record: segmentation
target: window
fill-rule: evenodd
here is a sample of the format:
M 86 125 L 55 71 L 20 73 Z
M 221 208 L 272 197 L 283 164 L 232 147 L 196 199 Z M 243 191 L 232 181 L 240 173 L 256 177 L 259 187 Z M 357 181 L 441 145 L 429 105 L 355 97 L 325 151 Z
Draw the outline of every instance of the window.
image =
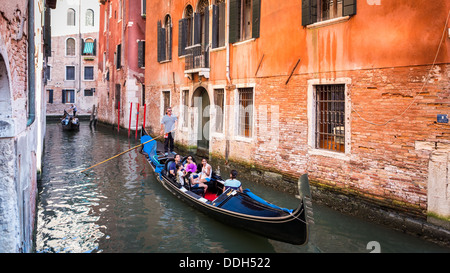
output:
M 145 91 L 145 85 L 143 84 L 141 84 L 141 105 L 145 105 L 146 104 Z
M 182 100 L 183 104 L 183 127 L 188 127 L 189 109 L 189 90 L 183 90 Z
M 164 25 L 161 25 L 161 21 L 158 21 L 157 24 L 158 34 L 157 41 L 158 47 L 157 45 L 158 62 L 166 61 L 172 59 L 171 53 L 172 45 L 172 28 L 171 17 L 167 14 L 164 21 Z
M 224 89 L 214 89 L 214 95 L 215 115 L 215 132 L 222 133 L 223 133 L 223 126 L 224 112 L 223 114 L 224 108 Z
M 91 38 L 86 38 L 88 39 L 82 40 L 82 49 L 83 47 L 82 55 L 86 55 L 95 56 L 96 54 L 96 40 Z
M 123 15 L 122 0 L 119 0 L 119 9 L 118 7 L 119 11 L 119 14 L 118 21 L 122 20 Z
M 252 131 L 253 109 L 253 88 L 239 88 L 238 91 L 239 99 L 238 124 L 238 136 L 248 137 L 252 137 Z
M 141 16 L 145 18 L 146 16 L 146 0 L 141 0 Z
M 119 109 L 119 107 L 121 96 L 121 86 L 120 84 L 116 84 L 115 87 L 115 109 Z
M 49 65 L 46 66 L 45 74 L 45 78 L 47 81 L 51 81 L 51 68 L 53 68 Z
M 339 152 L 345 152 L 345 84 L 330 84 L 326 85 L 315 85 L 315 102 L 316 104 L 315 109 L 316 113 L 315 140 L 315 148 L 329 150 Z
M 75 10 L 71 8 L 70 7 L 67 11 L 67 25 L 70 26 L 75 26 Z
M 47 92 L 47 103 L 48 103 L 52 104 L 53 102 L 53 89 L 48 89 Z
M 145 67 L 145 41 L 138 41 L 138 67 L 143 68 Z
M 162 92 L 163 106 L 163 116 L 165 113 L 166 109 L 170 107 L 171 104 L 170 99 L 170 91 L 164 91 Z
M 356 13 L 356 0 L 302 0 L 302 25 L 305 26 L 315 23 L 341 17 L 355 15 Z
M 65 80 L 69 80 L 71 81 L 75 80 L 75 66 L 66 66 L 66 75 Z
M 84 96 L 93 96 L 94 91 L 95 93 L 95 88 L 90 88 L 92 89 L 85 89 L 84 92 Z
M 120 69 L 121 67 L 121 44 L 118 44 L 116 47 L 115 57 L 115 61 L 116 69 Z
M 94 80 L 94 67 L 92 66 L 85 66 L 84 69 L 84 78 L 85 82 L 87 80 Z
M 75 90 L 71 89 L 63 89 L 62 92 L 62 103 L 75 103 Z
M 86 12 L 85 25 L 88 26 L 94 26 L 94 11 L 91 9 L 87 9 Z
M 66 41 L 66 56 L 75 56 L 75 39 L 73 38 L 68 38 Z
M 212 5 L 212 48 L 216 48 L 225 46 L 225 11 L 226 7 L 225 0 L 216 0 L 214 5 Z
M 246 40 L 252 38 L 258 38 L 260 30 L 260 10 L 261 0 L 230 0 L 230 18 L 229 35 L 230 43 L 234 43 L 240 41 Z

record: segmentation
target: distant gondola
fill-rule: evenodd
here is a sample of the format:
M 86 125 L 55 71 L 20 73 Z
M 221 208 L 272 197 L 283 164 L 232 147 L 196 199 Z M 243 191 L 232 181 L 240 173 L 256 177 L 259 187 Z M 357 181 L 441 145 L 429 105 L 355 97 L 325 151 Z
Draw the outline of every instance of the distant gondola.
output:
M 243 193 L 229 188 L 222 193 L 224 185 L 224 180 L 218 175 L 213 172 L 211 181 L 208 185 L 207 193 L 199 192 L 191 188 L 187 180 L 183 186 L 173 177 L 169 177 L 168 167 L 170 162 L 174 160 L 172 156 L 167 156 L 158 150 L 156 140 L 148 141 L 152 138 L 142 129 L 143 134 L 141 138 L 141 143 L 145 143 L 141 151 L 154 171 L 157 179 L 167 190 L 193 207 L 219 221 L 260 235 L 268 238 L 292 244 L 299 245 L 305 244 L 308 239 L 307 210 L 309 207 L 307 202 L 302 198 L 297 208 L 293 210 L 282 208 L 267 202 L 252 193 L 247 188 Z M 306 187 L 309 195 L 309 185 L 306 173 L 301 179 L 306 184 L 301 187 Z M 184 163 L 187 157 L 184 157 L 181 162 Z
M 78 118 L 70 115 L 64 110 L 64 115 L 62 119 L 61 120 L 62 129 L 65 130 L 79 130 L 79 127 L 80 123 Z

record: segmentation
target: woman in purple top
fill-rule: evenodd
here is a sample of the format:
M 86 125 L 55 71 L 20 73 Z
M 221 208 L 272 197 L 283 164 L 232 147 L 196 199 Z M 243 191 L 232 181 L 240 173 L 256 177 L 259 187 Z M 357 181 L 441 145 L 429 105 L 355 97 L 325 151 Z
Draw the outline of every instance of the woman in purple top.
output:
M 197 168 L 196 164 L 193 161 L 192 157 L 190 156 L 188 156 L 186 165 L 185 166 L 185 171 L 188 173 L 189 172 L 193 173 L 196 172 Z

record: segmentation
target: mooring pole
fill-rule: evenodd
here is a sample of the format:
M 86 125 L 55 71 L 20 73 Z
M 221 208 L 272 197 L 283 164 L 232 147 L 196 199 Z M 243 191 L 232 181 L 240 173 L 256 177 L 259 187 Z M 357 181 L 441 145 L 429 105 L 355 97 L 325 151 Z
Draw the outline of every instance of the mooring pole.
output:
M 128 136 L 129 138 L 130 136 L 131 123 L 132 111 L 132 101 L 130 104 L 130 110 L 129 121 Z
M 135 139 L 136 140 L 137 140 L 138 128 L 139 112 L 140 107 L 139 109 L 139 102 L 137 105 L 137 109 L 136 124 Z

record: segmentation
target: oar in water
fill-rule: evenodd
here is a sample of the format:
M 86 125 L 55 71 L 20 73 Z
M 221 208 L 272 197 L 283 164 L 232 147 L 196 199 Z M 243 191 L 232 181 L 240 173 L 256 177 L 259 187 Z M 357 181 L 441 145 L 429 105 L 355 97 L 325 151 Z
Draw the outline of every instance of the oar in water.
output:
M 104 163 L 115 158 L 128 152 L 137 148 L 154 140 L 162 136 L 163 135 L 160 135 L 145 142 L 131 148 L 112 157 L 94 165 L 88 168 L 81 171 L 81 173 L 82 173 L 88 170 Z

